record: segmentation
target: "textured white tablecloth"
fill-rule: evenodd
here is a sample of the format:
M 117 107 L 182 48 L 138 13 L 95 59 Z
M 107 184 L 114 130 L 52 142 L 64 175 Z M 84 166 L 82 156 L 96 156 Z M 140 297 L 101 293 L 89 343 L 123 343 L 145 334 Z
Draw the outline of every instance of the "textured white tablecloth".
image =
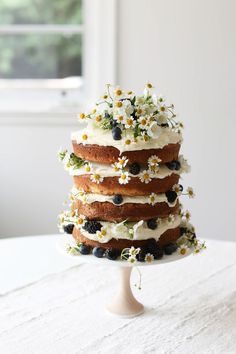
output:
M 59 254 L 55 247 L 58 236 L 37 236 L 14 239 L 0 240 L 0 354 L 44 354 L 107 353 L 111 354 L 130 353 L 197 353 L 201 354 L 212 353 L 236 353 L 236 243 L 213 241 L 207 241 L 208 250 L 197 256 L 192 255 L 181 261 L 158 266 L 141 268 L 142 276 L 142 291 L 134 289 L 135 296 L 148 307 L 144 315 L 130 319 L 124 319 L 113 316 L 104 310 L 104 305 L 114 293 L 117 279 L 117 267 L 107 267 L 90 264 L 76 265 L 77 261 Z M 133 271 L 132 283 L 137 279 L 137 273 Z

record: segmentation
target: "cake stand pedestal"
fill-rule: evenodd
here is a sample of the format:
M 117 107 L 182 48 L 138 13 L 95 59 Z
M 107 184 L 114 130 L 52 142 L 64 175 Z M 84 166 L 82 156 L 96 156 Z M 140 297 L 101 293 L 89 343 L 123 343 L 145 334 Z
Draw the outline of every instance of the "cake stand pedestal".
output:
M 123 317 L 131 317 L 141 315 L 144 311 L 144 305 L 137 301 L 132 292 L 130 284 L 130 280 L 132 269 L 136 266 L 140 267 L 151 266 L 159 266 L 163 264 L 179 260 L 184 258 L 193 252 L 189 252 L 187 255 L 181 256 L 175 253 L 171 255 L 165 256 L 162 259 L 154 261 L 151 263 L 147 263 L 137 262 L 135 265 L 121 260 L 112 261 L 105 258 L 97 258 L 91 254 L 92 255 L 72 255 L 68 253 L 66 249 L 68 245 L 75 246 L 75 241 L 72 236 L 63 237 L 62 235 L 62 239 L 58 242 L 57 247 L 58 251 L 62 253 L 68 257 L 78 260 L 78 264 L 81 263 L 91 263 L 98 264 L 111 267 L 112 266 L 118 268 L 120 274 L 119 279 L 118 288 L 111 302 L 106 305 L 107 310 L 113 314 Z

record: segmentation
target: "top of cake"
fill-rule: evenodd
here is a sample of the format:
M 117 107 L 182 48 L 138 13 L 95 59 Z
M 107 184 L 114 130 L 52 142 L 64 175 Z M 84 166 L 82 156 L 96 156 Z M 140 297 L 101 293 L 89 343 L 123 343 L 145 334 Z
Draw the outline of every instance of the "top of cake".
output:
M 112 146 L 118 149 L 120 152 L 162 148 L 167 145 L 179 143 L 182 141 L 181 128 L 183 128 L 183 124 L 176 120 L 176 115 L 174 111 L 174 105 L 166 102 L 165 98 L 161 95 L 156 95 L 153 91 L 153 85 L 147 82 L 143 94 L 138 95 L 131 91 L 125 91 L 119 87 L 114 87 L 107 85 L 107 89 L 105 93 L 89 113 L 79 113 L 79 121 L 87 123 L 85 128 L 72 133 L 71 139 L 78 144 L 88 145 Z

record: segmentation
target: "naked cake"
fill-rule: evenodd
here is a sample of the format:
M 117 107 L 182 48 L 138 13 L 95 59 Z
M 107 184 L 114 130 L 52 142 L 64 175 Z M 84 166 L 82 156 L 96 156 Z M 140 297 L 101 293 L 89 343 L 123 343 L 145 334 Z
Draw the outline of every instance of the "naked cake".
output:
M 186 254 L 191 246 L 197 253 L 206 246 L 196 239 L 194 228 L 189 222 L 190 213 L 182 210 L 179 200 L 180 195 L 188 195 L 191 199 L 195 194 L 190 186 L 185 190 L 179 182 L 182 173 L 189 172 L 189 166 L 185 158 L 179 153 L 182 141 L 182 134 L 183 124 L 176 119 L 173 105 L 168 103 L 162 96 L 154 94 L 152 85 L 148 82 L 142 94 L 138 95 L 131 91 L 125 91 L 118 87 L 107 86 L 106 92 L 89 112 L 79 114 L 79 120 L 82 125 L 78 131 L 72 133 L 71 137 L 73 152 L 61 149 L 58 157 L 73 178 L 73 187 L 70 193 L 70 209 L 59 214 L 59 226 L 61 231 L 72 234 L 76 242 L 77 247 L 69 247 L 70 252 L 85 254 L 92 254 L 97 257 L 106 257 L 112 260 L 119 258 L 125 259 L 131 262 L 142 261 L 150 261 L 161 258 L 164 254 L 169 255 L 177 250 L 181 254 Z

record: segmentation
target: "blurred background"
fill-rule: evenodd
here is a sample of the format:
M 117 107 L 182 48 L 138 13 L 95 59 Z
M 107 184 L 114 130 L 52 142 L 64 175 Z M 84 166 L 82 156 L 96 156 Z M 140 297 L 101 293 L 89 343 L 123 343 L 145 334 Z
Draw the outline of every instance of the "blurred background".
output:
M 164 94 L 175 105 L 180 119 L 185 125 L 182 151 L 192 165 L 192 173 L 183 177 L 183 184 L 193 186 L 197 195 L 195 201 L 183 199 L 183 203 L 192 213 L 192 220 L 197 229 L 199 237 L 221 239 L 236 240 L 235 229 L 236 135 L 236 111 L 235 107 L 236 81 L 236 24 L 235 20 L 236 4 L 235 0 L 168 0 L 164 1 L 154 0 L 0 0 L 0 237 L 57 233 L 57 215 L 63 208 L 63 203 L 72 184 L 72 180 L 57 161 L 56 153 L 60 146 L 70 148 L 70 131 L 78 129 L 76 117 L 78 112 L 88 106 L 98 96 L 102 94 L 105 83 L 119 84 L 123 88 L 141 91 L 146 81 L 151 81 L 158 92 Z

